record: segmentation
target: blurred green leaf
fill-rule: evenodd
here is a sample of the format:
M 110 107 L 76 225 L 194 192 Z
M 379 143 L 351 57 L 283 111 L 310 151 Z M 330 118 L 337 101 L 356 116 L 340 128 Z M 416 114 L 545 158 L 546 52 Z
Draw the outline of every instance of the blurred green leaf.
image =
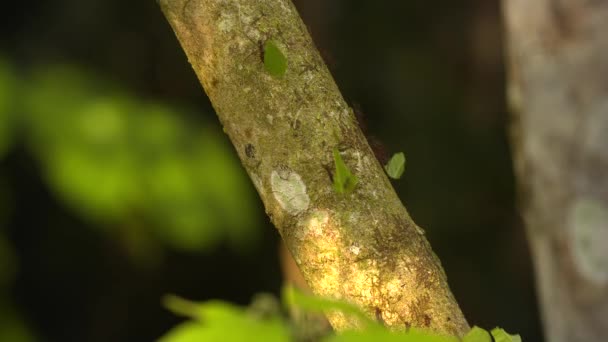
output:
M 211 301 L 203 303 L 195 303 L 173 296 L 168 296 L 165 301 L 166 306 L 171 310 L 179 314 L 186 315 L 195 319 L 195 321 L 190 321 L 179 325 L 159 340 L 163 342 L 189 342 L 212 341 L 247 341 L 251 340 L 264 341 L 290 341 L 290 330 L 279 317 L 271 317 L 260 319 L 248 313 L 245 309 L 220 301 Z
M 206 326 L 198 322 L 189 321 L 178 325 L 173 328 L 169 332 L 159 339 L 159 342 L 192 342 L 215 341 L 225 341 L 216 331 L 211 330 Z
M 197 135 L 196 149 L 198 157 L 194 159 L 198 184 L 205 195 L 208 208 L 220 216 L 225 228 L 224 234 L 228 241 L 238 250 L 252 248 L 259 240 L 259 228 L 256 223 L 261 220 L 254 204 L 258 201 L 244 169 L 228 144 L 220 139 L 220 135 L 214 131 L 201 129 Z
M 47 163 L 48 179 L 57 192 L 71 207 L 93 219 L 100 219 L 104 222 L 108 220 L 117 219 L 126 215 L 136 202 L 138 197 L 137 171 L 131 157 L 127 151 L 113 151 L 113 153 L 101 154 L 92 153 L 88 146 L 65 144 L 49 152 Z
M 483 329 L 476 326 L 475 326 L 463 337 L 463 342 L 492 342 L 492 339 L 489 332 Z
M 130 101 L 120 97 L 99 97 L 89 99 L 74 117 L 74 128 L 78 138 L 84 143 L 93 146 L 112 146 L 119 149 L 124 148 L 127 144 L 130 117 L 134 106 Z
M 41 162 L 48 182 L 61 199 L 84 217 L 101 223 L 105 226 L 133 229 L 134 225 L 123 223 L 143 214 L 137 221 L 147 222 L 148 233 L 175 248 L 190 251 L 207 249 L 226 239 L 239 250 L 253 245 L 258 235 L 257 216 L 252 189 L 231 148 L 221 139 L 221 135 L 163 104 L 137 100 L 85 72 L 68 66 L 48 66 L 34 71 L 28 84 L 25 105 L 25 123 L 28 145 Z M 135 238 L 146 239 L 141 233 L 124 235 L 132 246 L 152 246 L 149 242 L 136 243 Z
M 133 106 L 130 101 L 122 97 L 93 97 L 87 100 L 79 99 L 80 105 L 71 112 L 63 112 L 63 128 L 54 127 L 55 131 L 44 132 L 44 128 L 35 127 L 41 134 L 35 150 L 39 152 L 47 170 L 48 180 L 55 190 L 70 206 L 88 217 L 105 222 L 119 220 L 136 207 L 141 196 L 138 180 L 139 169 L 129 144 L 128 134 L 129 116 Z M 49 120 L 48 118 L 40 122 L 31 122 L 31 126 L 45 126 Z
M 287 60 L 285 56 L 281 51 L 274 40 L 267 40 L 264 45 L 264 64 L 266 69 L 272 76 L 279 77 L 283 76 L 285 74 L 287 66 Z
M 177 326 L 160 340 L 166 342 L 213 341 L 217 340 L 236 341 L 288 341 L 293 336 L 289 334 L 288 324 L 277 316 L 278 312 L 274 298 L 265 295 L 260 303 L 253 302 L 249 310 L 221 301 L 214 300 L 202 303 L 192 302 L 170 294 L 164 300 L 165 306 L 174 313 L 187 317 L 193 320 Z M 348 316 L 355 317 L 363 324 L 360 329 L 344 331 L 337 334 L 324 337 L 321 341 L 336 342 L 458 342 L 462 340 L 455 336 L 443 335 L 417 328 L 411 328 L 404 332 L 395 332 L 385 328 L 385 326 L 367 317 L 364 312 L 355 306 L 348 303 L 336 300 L 330 300 L 310 295 L 305 295 L 291 286 L 283 287 L 282 299 L 285 306 L 311 312 L 320 312 L 337 311 Z M 488 332 L 478 327 L 473 327 L 467 335 L 463 338 L 462 342 L 488 342 L 492 340 Z M 519 336 L 508 335 L 504 330 L 497 328 L 491 331 L 496 342 L 521 342 Z
M 135 143 L 141 156 L 146 159 L 153 159 L 159 155 L 170 154 L 184 147 L 185 142 L 189 140 L 192 132 L 187 129 L 189 123 L 184 120 L 180 120 L 180 115 L 173 109 L 165 105 L 158 103 L 153 103 L 147 104 L 143 103 L 140 107 L 133 119 L 134 123 L 134 128 L 132 132 L 134 136 Z
M 137 158 L 140 164 L 141 187 L 145 194 L 142 205 L 150 218 L 159 237 L 172 247 L 184 250 L 202 250 L 210 247 L 222 238 L 222 223 L 214 211 L 209 208 L 205 195 L 206 191 L 197 182 L 196 161 L 199 157 L 192 145 L 194 138 L 192 131 L 186 128 L 186 124 L 179 120 L 179 114 L 167 107 L 159 104 L 143 105 L 135 118 L 136 124 L 134 135 Z
M 66 66 L 46 66 L 34 70 L 25 88 L 24 101 L 24 115 L 27 136 L 31 148 L 40 155 L 44 155 L 47 149 L 59 143 L 73 143 L 77 132 L 75 125 L 76 119 L 90 101 L 100 95 L 100 90 L 95 84 L 94 78 L 87 74 L 74 68 Z
M 254 317 L 258 317 L 262 318 L 267 317 L 279 316 L 282 312 L 281 303 L 277 297 L 273 294 L 269 293 L 257 293 L 253 297 L 249 306 L 247 309 Z
M 161 341 L 169 342 L 182 341 L 213 341 L 217 340 L 236 341 L 290 341 L 292 337 L 287 323 L 271 313 L 277 310 L 265 310 L 271 314 L 261 315 L 251 315 L 252 311 L 224 302 L 215 300 L 202 303 L 196 303 L 174 296 L 167 296 L 164 301 L 166 307 L 176 314 L 188 317 L 193 320 L 178 326 L 168 333 Z M 333 342 L 429 342 L 457 342 L 461 340 L 457 337 L 440 335 L 419 329 L 412 328 L 405 332 L 394 332 L 367 317 L 363 312 L 354 306 L 344 302 L 305 295 L 291 287 L 284 287 L 283 292 L 283 302 L 290 307 L 296 307 L 305 311 L 319 312 L 338 311 L 350 316 L 358 318 L 364 324 L 361 329 L 346 331 L 323 338 L 322 341 Z M 475 339 L 470 342 L 484 341 Z
M 504 329 L 498 327 L 491 330 L 491 333 L 493 337 L 495 342 L 521 342 L 522 340 L 520 336 L 518 335 L 511 335 L 507 333 Z

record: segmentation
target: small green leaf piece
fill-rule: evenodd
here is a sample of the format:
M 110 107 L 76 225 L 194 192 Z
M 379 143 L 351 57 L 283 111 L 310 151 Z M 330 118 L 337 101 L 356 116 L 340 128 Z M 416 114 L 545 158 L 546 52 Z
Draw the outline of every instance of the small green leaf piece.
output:
M 504 329 L 498 327 L 491 330 L 491 333 L 493 337 L 495 342 L 522 342 L 521 336 L 517 335 L 511 335 L 507 333 Z
M 462 341 L 465 342 L 492 342 L 492 339 L 488 331 L 485 330 L 476 326 L 474 326 L 464 337 Z
M 287 67 L 287 60 L 284 54 L 280 50 L 277 45 L 273 40 L 266 40 L 264 47 L 264 64 L 267 71 L 273 76 L 277 77 L 281 77 L 285 74 Z
M 334 189 L 339 193 L 347 193 L 353 191 L 358 182 L 358 178 L 352 174 L 343 161 L 341 156 L 338 150 L 334 148 L 333 154 L 335 165 L 335 171 L 333 177 L 333 181 Z
M 399 179 L 403 174 L 406 160 L 403 152 L 400 152 L 393 155 L 385 167 L 386 172 L 391 178 L 395 179 Z

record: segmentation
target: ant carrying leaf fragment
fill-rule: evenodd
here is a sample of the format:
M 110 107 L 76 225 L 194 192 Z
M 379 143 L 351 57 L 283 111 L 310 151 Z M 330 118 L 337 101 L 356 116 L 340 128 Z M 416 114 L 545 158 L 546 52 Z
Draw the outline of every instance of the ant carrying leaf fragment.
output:
M 358 178 L 352 174 L 345 164 L 338 150 L 334 148 L 333 153 L 335 167 L 335 171 L 333 177 L 333 184 L 334 188 L 339 194 L 346 193 L 353 191 L 358 182 Z
M 389 161 L 384 167 L 389 177 L 395 179 L 399 179 L 402 175 L 404 171 L 405 163 L 406 160 L 403 152 L 400 152 L 393 155 Z
M 285 56 L 281 51 L 277 45 L 273 40 L 267 40 L 264 45 L 264 53 L 263 55 L 264 65 L 267 71 L 273 76 L 277 77 L 281 77 L 285 74 L 287 67 L 287 60 Z

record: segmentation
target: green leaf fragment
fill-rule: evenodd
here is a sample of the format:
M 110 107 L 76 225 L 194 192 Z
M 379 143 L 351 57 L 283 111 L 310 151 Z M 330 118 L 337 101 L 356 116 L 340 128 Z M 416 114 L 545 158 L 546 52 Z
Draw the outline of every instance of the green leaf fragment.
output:
M 285 74 L 287 67 L 287 60 L 284 54 L 280 50 L 276 44 L 273 40 L 266 40 L 264 47 L 264 64 L 266 69 L 272 76 L 279 77 L 283 76 Z
M 338 150 L 334 148 L 333 154 L 335 165 L 335 171 L 333 177 L 333 181 L 334 189 L 339 193 L 347 193 L 353 191 L 358 182 L 358 178 L 352 174 L 345 164 Z
M 522 342 L 521 336 L 517 335 L 512 335 L 508 334 L 505 330 L 497 327 L 491 330 L 491 333 L 493 337 L 495 342 Z
M 402 175 L 404 171 L 405 163 L 406 160 L 403 152 L 400 152 L 393 155 L 385 167 L 386 172 L 391 178 L 395 179 L 399 179 Z
M 492 339 L 488 331 L 485 330 L 476 326 L 475 326 L 463 337 L 463 342 L 492 342 Z

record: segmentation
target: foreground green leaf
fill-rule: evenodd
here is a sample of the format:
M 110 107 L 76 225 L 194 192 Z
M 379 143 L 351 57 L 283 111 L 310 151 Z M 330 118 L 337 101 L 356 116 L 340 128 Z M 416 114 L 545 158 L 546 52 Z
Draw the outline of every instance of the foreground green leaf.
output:
M 488 331 L 485 330 L 476 326 L 475 326 L 463 337 L 463 342 L 492 342 L 492 339 Z
M 293 341 L 294 336 L 293 325 L 281 318 L 274 299 L 264 295 L 252 302 L 252 307 L 246 308 L 216 300 L 200 303 L 193 302 L 174 296 L 167 296 L 164 302 L 166 307 L 174 313 L 193 319 L 176 327 L 159 340 L 163 342 L 238 341 Z M 285 306 L 303 312 L 325 313 L 335 311 L 359 320 L 361 329 L 345 331 L 316 340 L 327 342 L 491 342 L 492 338 L 487 331 L 474 326 L 462 340 L 454 336 L 442 335 L 418 328 L 411 328 L 404 332 L 394 332 L 367 316 L 361 309 L 349 303 L 307 295 L 289 286 L 283 289 L 282 299 Z M 494 328 L 491 333 L 495 342 L 521 342 L 519 335 L 510 335 L 500 328 Z M 269 307 L 268 301 L 273 302 Z
M 512 335 L 508 334 L 505 330 L 497 327 L 491 330 L 491 333 L 493 337 L 495 342 L 522 342 L 521 336 L 517 335 Z
M 172 248 L 187 251 L 207 250 L 226 240 L 235 251 L 245 253 L 255 247 L 258 234 L 258 214 L 249 180 L 220 134 L 218 128 L 187 116 L 186 112 L 161 103 L 138 98 L 82 70 L 67 66 L 49 66 L 34 68 L 22 89 L 23 115 L 19 118 L 26 146 L 39 161 L 44 177 L 50 188 L 65 205 L 99 227 L 122 230 L 128 250 L 134 250 L 158 241 Z M 5 128 L 11 126 L 7 124 L 3 99 L 13 99 L 8 92 L 15 82 L 5 82 L 2 60 L 0 60 L 0 157 L 2 154 Z
M 248 312 L 243 308 L 224 302 L 216 300 L 202 303 L 191 302 L 171 295 L 165 301 L 167 307 L 176 313 L 192 317 L 193 321 L 186 322 L 176 327 L 160 339 L 161 342 L 190 342 L 213 341 L 248 341 L 253 339 L 259 341 L 290 341 L 290 330 L 280 317 L 268 317 L 264 319 L 260 319 Z

